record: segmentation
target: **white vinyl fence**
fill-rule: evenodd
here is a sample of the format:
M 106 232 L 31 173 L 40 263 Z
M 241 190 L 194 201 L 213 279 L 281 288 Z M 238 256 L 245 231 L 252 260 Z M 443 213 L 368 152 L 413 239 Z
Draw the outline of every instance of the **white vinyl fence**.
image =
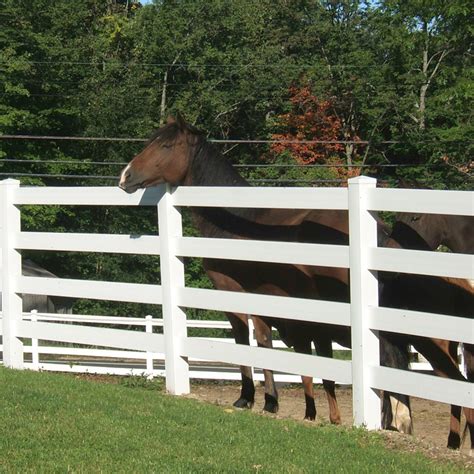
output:
M 189 393 L 189 360 L 206 360 L 271 369 L 282 372 L 330 379 L 353 385 L 354 422 L 372 429 L 380 427 L 380 403 L 378 390 L 386 390 L 474 408 L 473 384 L 379 366 L 378 331 L 383 330 L 474 343 L 474 327 L 471 319 L 378 307 L 377 271 L 402 272 L 474 279 L 474 256 L 466 255 L 378 248 L 376 226 L 372 211 L 394 211 L 474 215 L 473 192 L 377 189 L 375 179 L 360 177 L 349 180 L 348 188 L 220 188 L 181 187 L 173 190 L 163 186 L 128 195 L 117 188 L 58 188 L 20 187 L 18 181 L 6 180 L 0 183 L 2 270 L 1 276 L 3 313 L 2 330 L 4 364 L 14 368 L 25 368 L 22 338 L 30 339 L 33 354 L 38 339 L 166 355 L 165 373 L 167 390 L 176 394 Z M 344 246 L 182 237 L 180 206 L 242 207 L 349 210 L 350 246 Z M 206 257 L 351 268 L 351 304 L 264 295 L 245 294 L 185 287 L 184 266 L 181 257 Z M 199 308 L 352 326 L 352 361 L 335 360 L 274 349 L 248 347 L 202 337 L 188 337 L 186 314 L 182 308 Z M 21 253 L 23 249 L 57 251 L 101 252 L 160 255 L 161 267 L 161 285 L 28 277 L 21 275 Z M 20 226 L 21 205 L 157 206 L 160 233 L 154 236 L 22 232 Z M 64 318 L 22 317 L 20 293 L 38 294 L 162 305 L 164 334 L 97 327 L 91 324 L 63 324 Z M 32 364 L 39 363 L 35 356 Z
M 165 376 L 165 353 L 136 351 L 98 347 L 75 347 L 71 344 L 62 343 L 58 345 L 43 340 L 40 346 L 38 338 L 33 338 L 28 345 L 23 345 L 23 354 L 31 354 L 30 358 L 25 358 L 24 367 L 31 370 L 56 371 L 113 375 L 125 375 L 150 377 Z M 23 313 L 23 319 L 33 321 L 56 322 L 95 325 L 100 327 L 133 326 L 136 330 L 152 333 L 155 328 L 163 329 L 163 319 L 148 315 L 143 318 L 128 317 L 39 313 L 34 310 L 29 313 Z M 189 378 L 213 380 L 240 380 L 241 376 L 239 368 L 233 365 L 199 359 L 189 359 L 190 367 Z M 207 339 L 222 342 L 233 342 L 230 322 L 220 320 L 197 320 L 187 319 L 187 328 L 199 328 L 200 332 L 215 329 L 226 330 L 228 337 L 212 338 Z M 410 364 L 410 369 L 428 372 L 432 371 L 431 364 L 411 346 L 413 360 Z M 300 383 L 302 378 L 298 375 L 276 372 L 273 376 L 278 383 Z M 274 348 L 288 349 L 275 333 L 272 344 Z M 342 351 L 349 354 L 345 358 L 350 358 L 350 349 L 333 342 L 333 351 Z M 257 346 L 252 322 L 250 318 L 250 345 Z M 254 381 L 264 381 L 263 370 L 257 369 L 254 373 Z M 458 356 L 462 362 L 463 356 L 460 350 Z M 322 379 L 314 379 L 314 383 L 321 383 Z M 4 350 L 0 343 L 0 351 Z

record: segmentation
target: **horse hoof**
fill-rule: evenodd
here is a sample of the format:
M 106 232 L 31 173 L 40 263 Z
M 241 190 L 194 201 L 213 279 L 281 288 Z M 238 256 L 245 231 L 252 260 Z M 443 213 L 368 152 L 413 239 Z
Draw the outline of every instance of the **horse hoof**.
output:
M 252 401 L 250 401 L 244 398 L 239 398 L 238 400 L 234 402 L 233 406 L 236 408 L 243 409 L 251 409 L 253 406 L 254 402 Z
M 279 408 L 278 401 L 278 399 L 274 396 L 270 395 L 266 393 L 265 396 L 265 402 L 263 410 L 266 412 L 271 413 L 277 413 Z
M 277 413 L 279 408 L 278 403 L 268 402 L 266 402 L 263 409 L 264 412 L 273 413 Z
M 392 420 L 388 427 L 389 430 L 394 430 L 406 434 L 413 435 L 413 425 L 410 408 L 406 404 L 392 396 L 390 396 L 390 400 L 392 407 Z
M 461 443 L 460 435 L 457 433 L 450 432 L 448 439 L 447 448 L 455 450 L 460 449 Z
M 304 420 L 313 421 L 316 419 L 316 413 L 317 415 L 316 407 L 313 401 L 314 400 L 310 400 L 313 402 L 306 407 Z

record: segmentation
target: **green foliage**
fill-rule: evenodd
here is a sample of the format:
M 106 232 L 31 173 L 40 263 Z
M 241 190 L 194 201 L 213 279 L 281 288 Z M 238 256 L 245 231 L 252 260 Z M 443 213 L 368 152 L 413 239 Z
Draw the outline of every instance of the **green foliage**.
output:
M 179 111 L 214 138 L 268 138 L 276 132 L 275 118 L 290 111 L 290 87 L 307 83 L 319 100 L 327 100 L 341 125 L 341 138 L 369 140 L 370 146 L 363 148 L 346 144 L 342 153 L 346 162 L 371 164 L 370 173 L 395 186 L 402 180 L 441 189 L 472 189 L 470 161 L 472 154 L 472 61 L 469 48 L 472 41 L 471 6 L 467 0 L 442 2 L 384 0 L 379 2 L 303 0 L 159 1 L 142 6 L 138 1 L 0 0 L 0 134 L 144 138 L 170 114 Z M 143 147 L 141 142 L 0 140 L 0 172 L 4 177 L 20 173 L 23 185 L 115 185 L 121 167 Z M 157 234 L 155 210 L 31 206 L 23 208 L 23 229 L 33 231 L 49 231 Z M 29 256 L 62 277 L 159 282 L 159 259 L 113 255 L 33 253 Z M 242 173 L 256 184 L 274 184 L 275 179 L 290 185 L 313 184 L 326 185 L 339 175 L 336 167 L 242 168 Z M 237 165 L 268 164 L 269 148 L 263 145 L 223 145 L 227 158 Z M 158 308 L 105 302 L 78 301 L 74 310 L 103 314 L 157 314 Z M 187 263 L 186 284 L 201 288 L 211 287 L 198 259 Z M 416 168 L 376 168 L 386 164 L 417 164 Z M 294 162 L 282 152 L 275 165 L 289 165 Z M 185 235 L 194 235 L 191 220 L 185 215 Z M 216 317 L 214 313 L 195 312 L 192 317 Z M 95 175 L 103 178 L 66 178 L 62 177 Z
M 162 392 L 164 391 L 164 379 L 160 377 L 150 378 L 144 375 L 139 376 L 133 376 L 121 377 L 119 380 L 120 385 L 128 388 L 141 389 Z

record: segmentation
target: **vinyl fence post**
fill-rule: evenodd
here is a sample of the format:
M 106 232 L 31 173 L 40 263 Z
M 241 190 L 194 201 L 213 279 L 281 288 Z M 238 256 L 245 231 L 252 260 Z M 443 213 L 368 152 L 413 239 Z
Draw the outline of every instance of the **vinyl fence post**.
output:
M 4 365 L 11 368 L 23 369 L 23 345 L 18 336 L 18 325 L 22 317 L 22 298 L 16 291 L 19 278 L 22 272 L 21 263 L 21 253 L 15 249 L 17 235 L 21 229 L 19 208 L 14 205 L 14 199 L 20 184 L 18 180 L 8 179 L 0 182 L 1 211 L 0 216 L 1 248 L 2 260 L 1 264 L 2 290 L 3 336 L 3 357 Z
M 39 371 L 39 342 L 37 338 L 33 338 L 31 339 L 32 361 L 32 370 Z M 36 310 L 32 310 L 31 313 L 31 322 L 37 322 L 38 320 L 38 311 Z
M 180 211 L 173 205 L 173 198 L 168 184 L 166 190 L 158 205 L 158 213 L 160 244 L 160 257 L 163 317 L 165 348 L 166 390 L 175 395 L 190 393 L 189 374 L 189 367 L 187 359 L 182 356 L 182 345 L 187 335 L 186 314 L 178 305 L 176 289 L 185 287 L 184 270 L 184 265 L 181 259 L 176 255 L 175 248 L 176 238 L 182 236 L 182 223 Z
M 379 365 L 379 343 L 377 331 L 372 331 L 368 324 L 368 307 L 378 305 L 378 288 L 377 273 L 369 270 L 369 249 L 377 246 L 377 222 L 373 215 L 367 210 L 368 198 L 368 192 L 376 187 L 376 179 L 362 176 L 348 180 L 350 245 L 350 273 L 352 356 L 353 394 L 353 407 L 354 425 L 359 426 L 364 426 L 368 429 L 379 429 L 381 424 L 380 419 L 380 399 L 378 394 L 371 386 L 371 373 L 372 367 Z
M 153 377 L 153 353 L 148 351 L 147 350 L 146 357 L 146 372 L 148 377 Z M 153 326 L 152 322 L 153 317 L 151 315 L 147 315 L 145 318 L 145 329 L 147 333 L 152 333 L 153 331 Z

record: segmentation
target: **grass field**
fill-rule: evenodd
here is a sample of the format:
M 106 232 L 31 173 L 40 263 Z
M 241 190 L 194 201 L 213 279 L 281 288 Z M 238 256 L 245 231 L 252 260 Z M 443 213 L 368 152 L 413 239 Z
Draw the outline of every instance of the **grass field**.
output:
M 460 472 L 449 464 L 435 464 L 418 454 L 398 452 L 384 448 L 382 440 L 377 434 L 355 429 L 346 429 L 329 426 L 310 426 L 288 420 L 278 420 L 248 412 L 226 409 L 164 394 L 159 383 L 145 384 L 133 378 L 122 384 L 104 384 L 64 375 L 16 371 L 0 368 L 0 472 L 241 472 L 440 472 Z

